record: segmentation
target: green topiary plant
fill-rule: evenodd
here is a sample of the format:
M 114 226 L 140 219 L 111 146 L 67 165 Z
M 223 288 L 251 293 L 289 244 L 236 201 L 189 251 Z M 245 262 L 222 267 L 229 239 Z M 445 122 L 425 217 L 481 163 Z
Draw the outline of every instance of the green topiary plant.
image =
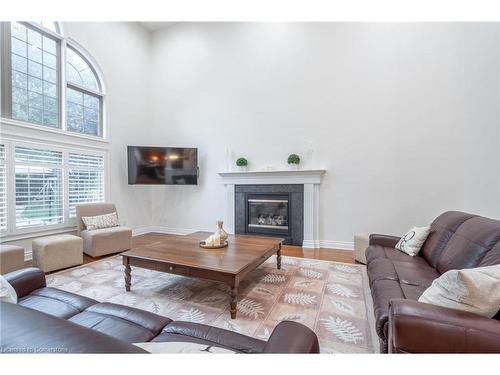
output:
M 238 158 L 236 161 L 236 165 L 239 167 L 243 167 L 248 166 L 248 162 L 247 159 L 243 158 Z
M 290 154 L 287 160 L 288 164 L 296 164 L 296 165 L 300 164 L 300 157 L 296 154 Z

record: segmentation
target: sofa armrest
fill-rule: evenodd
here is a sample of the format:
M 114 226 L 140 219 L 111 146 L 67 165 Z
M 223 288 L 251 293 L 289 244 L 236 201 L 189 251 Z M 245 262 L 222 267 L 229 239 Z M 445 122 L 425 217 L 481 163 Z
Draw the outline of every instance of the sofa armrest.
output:
M 483 317 L 476 314 L 418 302 L 411 300 L 398 299 L 390 301 L 389 318 L 389 353 L 500 353 L 500 321 Z
M 18 299 L 23 297 L 29 294 L 35 290 L 45 287 L 46 283 L 45 274 L 38 268 L 31 267 L 29 268 L 25 268 L 8 273 L 4 275 L 5 279 L 10 283 L 16 292 Z
M 316 334 L 309 328 L 299 323 L 290 321 L 283 321 L 276 326 L 271 335 L 264 348 L 263 353 L 302 353 L 306 354 L 311 353 L 319 353 L 319 343 Z
M 370 234 L 369 239 L 369 244 L 370 246 L 375 245 L 394 248 L 399 241 L 400 237 L 390 235 L 378 234 Z

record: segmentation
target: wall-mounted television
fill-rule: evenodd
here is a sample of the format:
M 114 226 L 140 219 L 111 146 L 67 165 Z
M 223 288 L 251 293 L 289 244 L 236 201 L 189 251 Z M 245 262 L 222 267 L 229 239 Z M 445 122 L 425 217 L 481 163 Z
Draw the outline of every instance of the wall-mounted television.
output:
M 158 147 L 136 146 L 127 146 L 128 160 L 128 184 L 151 184 L 174 185 L 198 185 L 198 171 L 197 148 Z

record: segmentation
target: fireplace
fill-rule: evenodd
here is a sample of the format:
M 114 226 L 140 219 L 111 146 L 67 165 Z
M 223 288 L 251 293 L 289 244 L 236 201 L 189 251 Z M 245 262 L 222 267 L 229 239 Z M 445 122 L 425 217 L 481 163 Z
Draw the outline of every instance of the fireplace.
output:
M 246 219 L 247 219 L 246 228 L 248 233 L 263 233 L 289 236 L 289 228 L 288 224 L 289 218 L 289 199 L 288 194 L 284 195 L 258 194 L 248 194 Z
M 235 185 L 235 232 L 238 234 L 255 234 L 267 236 L 275 236 L 284 238 L 284 244 L 302 245 L 303 239 L 304 206 L 303 201 L 303 185 Z

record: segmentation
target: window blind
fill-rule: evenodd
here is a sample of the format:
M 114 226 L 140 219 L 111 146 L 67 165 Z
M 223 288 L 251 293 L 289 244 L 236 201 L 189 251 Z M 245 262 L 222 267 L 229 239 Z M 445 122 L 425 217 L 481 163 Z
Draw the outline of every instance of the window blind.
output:
M 62 153 L 63 152 L 57 151 L 23 147 L 15 147 L 15 180 L 16 226 L 18 229 L 63 223 Z
M 104 160 L 103 156 L 83 154 L 79 153 L 69 153 L 69 217 L 76 217 L 76 205 L 86 203 L 104 202 Z

